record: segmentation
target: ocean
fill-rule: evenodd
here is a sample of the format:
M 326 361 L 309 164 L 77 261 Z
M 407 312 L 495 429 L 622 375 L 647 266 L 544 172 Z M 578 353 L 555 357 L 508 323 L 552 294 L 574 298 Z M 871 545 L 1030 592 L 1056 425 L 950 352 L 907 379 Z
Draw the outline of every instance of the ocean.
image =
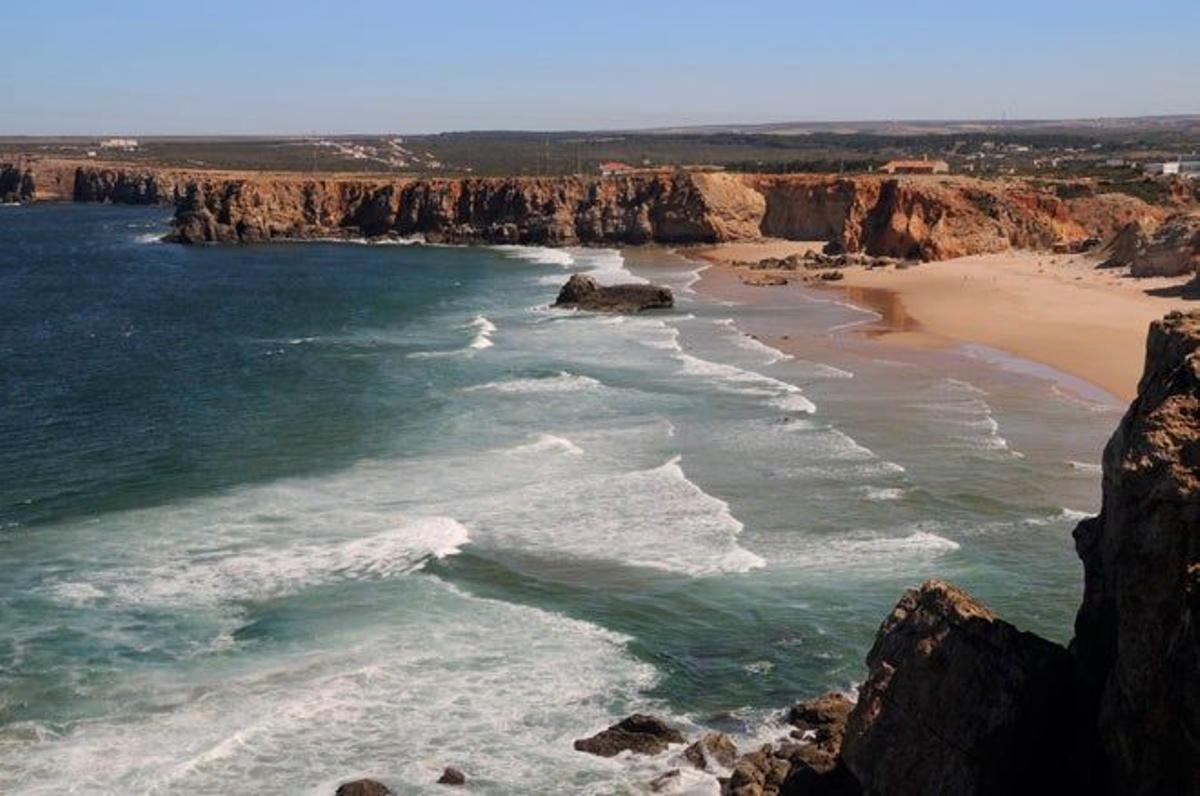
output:
M 873 317 L 829 292 L 697 292 L 702 264 L 669 251 L 312 243 L 241 247 L 184 247 L 154 242 L 169 221 L 163 209 L 48 204 L 0 209 L 0 772 L 0 793 L 332 793 L 339 782 L 370 775 L 408 793 L 431 792 L 444 765 L 460 767 L 477 793 L 633 793 L 670 765 L 667 759 L 602 759 L 574 751 L 570 743 L 636 710 L 660 714 L 690 730 L 721 729 L 744 747 L 780 734 L 780 712 L 794 700 L 857 686 L 874 632 L 903 590 L 935 576 L 964 586 L 1018 626 L 1065 642 L 1082 585 L 1069 531 L 1099 504 L 1099 455 L 1121 407 L 1075 391 L 1056 375 L 983 349 L 912 353 L 854 333 Z M 676 310 L 630 318 L 551 309 L 558 286 L 577 271 L 607 282 L 651 280 L 676 290 Z M 693 793 L 716 793 L 713 778 L 689 771 L 683 783 Z

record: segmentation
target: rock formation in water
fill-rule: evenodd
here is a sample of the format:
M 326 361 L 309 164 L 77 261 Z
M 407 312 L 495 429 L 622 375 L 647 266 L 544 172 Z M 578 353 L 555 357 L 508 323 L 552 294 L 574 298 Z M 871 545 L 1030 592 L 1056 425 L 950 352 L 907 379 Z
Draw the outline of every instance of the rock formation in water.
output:
M 641 714 L 634 714 L 588 738 L 576 740 L 573 747 L 578 751 L 585 752 L 603 757 L 613 757 L 625 751 L 629 751 L 635 754 L 654 755 L 667 750 L 670 744 L 680 744 L 687 741 L 681 732 L 657 717 Z
M 574 274 L 561 289 L 553 306 L 603 312 L 634 313 L 649 309 L 659 309 L 672 308 L 674 301 L 673 293 L 669 288 L 647 284 L 624 284 L 601 286 L 590 276 L 583 274 Z

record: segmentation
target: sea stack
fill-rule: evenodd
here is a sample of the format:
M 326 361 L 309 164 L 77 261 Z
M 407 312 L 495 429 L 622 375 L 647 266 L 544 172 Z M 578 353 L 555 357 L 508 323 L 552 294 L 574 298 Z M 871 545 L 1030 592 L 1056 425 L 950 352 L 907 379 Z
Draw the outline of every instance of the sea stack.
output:
M 560 290 L 554 306 L 604 312 L 634 313 L 649 309 L 659 309 L 672 308 L 674 301 L 670 288 L 645 284 L 622 284 L 602 287 L 591 277 L 584 274 L 574 274 Z

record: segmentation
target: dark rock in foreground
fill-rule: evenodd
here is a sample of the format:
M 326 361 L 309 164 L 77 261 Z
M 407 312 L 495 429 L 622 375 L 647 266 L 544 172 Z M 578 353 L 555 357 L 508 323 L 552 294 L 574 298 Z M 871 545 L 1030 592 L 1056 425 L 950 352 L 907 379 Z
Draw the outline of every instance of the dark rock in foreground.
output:
M 437 784 L 450 785 L 456 786 L 465 784 L 466 780 L 465 776 L 461 770 L 453 767 L 446 767 L 441 776 L 437 781 Z
M 841 756 L 867 793 L 1012 793 L 1026 791 L 1032 783 L 1050 784 L 1052 776 L 1064 779 L 1063 787 L 1074 780 L 1071 762 L 1075 711 L 1072 664 L 1066 649 L 1004 622 L 965 592 L 943 582 L 931 581 L 905 594 L 881 627 L 867 659 L 869 673 L 847 725 Z
M 666 751 L 669 745 L 675 743 L 684 743 L 686 739 L 681 732 L 657 717 L 641 714 L 634 714 L 589 738 L 575 740 L 574 749 L 603 757 L 612 757 L 627 750 L 637 754 L 653 755 Z
M 624 284 L 609 286 L 601 286 L 592 277 L 582 274 L 574 274 L 559 291 L 555 306 L 607 312 L 639 312 L 643 310 L 669 308 L 673 306 L 673 295 L 669 288 L 659 286 L 639 284 Z
M 336 796 L 395 796 L 391 790 L 378 781 L 364 778 L 342 784 L 336 791 Z

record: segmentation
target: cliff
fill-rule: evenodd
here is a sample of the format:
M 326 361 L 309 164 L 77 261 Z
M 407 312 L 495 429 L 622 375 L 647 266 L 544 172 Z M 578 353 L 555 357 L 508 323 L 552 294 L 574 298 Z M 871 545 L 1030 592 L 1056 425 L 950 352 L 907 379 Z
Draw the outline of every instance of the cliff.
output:
M 1200 313 L 1174 314 L 1152 325 L 1148 339 L 1146 365 L 1137 396 L 1105 449 L 1102 511 L 1099 516 L 1080 523 L 1075 532 L 1076 548 L 1084 564 L 1085 592 L 1071 648 L 1089 691 L 1114 793 L 1200 793 L 1200 352 Z
M 961 589 L 933 580 L 905 594 L 882 624 L 867 658 L 868 674 L 853 708 L 822 741 L 799 747 L 790 738 L 739 758 L 723 792 L 737 796 L 849 794 L 909 795 L 928 794 L 1086 793 L 1179 796 L 1200 796 L 1200 312 L 1171 314 L 1150 327 L 1144 373 L 1135 399 L 1106 447 L 1103 463 L 1103 501 L 1100 515 L 1080 522 L 1073 535 L 1084 566 L 1085 589 L 1072 643 L 1067 648 L 1014 628 Z
M 514 179 L 427 180 L 400 182 L 283 178 L 188 181 L 183 187 L 174 222 L 179 242 L 251 242 L 282 238 L 343 236 L 420 235 L 434 242 L 560 245 L 723 242 L 768 236 L 807 240 L 835 240 L 851 251 L 906 258 L 939 259 L 1017 248 L 1047 249 L 1054 245 L 1109 233 L 1130 221 L 1159 215 L 1156 209 L 1128 197 L 1093 197 L 1075 204 L 1022 182 L 987 182 L 960 178 L 938 179 L 801 175 L 775 176 L 666 172 L 597 179 L 575 177 Z
M 590 245 L 717 243 L 766 237 L 835 241 L 851 253 L 932 260 L 1013 249 L 1048 249 L 1094 238 L 1108 239 L 1130 223 L 1156 228 L 1167 212 L 1126 195 L 1067 191 L 1078 198 L 1062 199 L 1047 187 L 1025 180 L 980 180 L 963 177 L 890 177 L 879 175 L 753 175 L 667 171 L 601 178 L 570 176 L 538 178 L 430 179 L 258 172 L 219 172 L 22 156 L 15 170 L 25 189 L 9 196 L 16 200 L 175 204 L 174 239 L 182 243 L 241 242 L 334 237 L 422 236 L 431 242 Z

